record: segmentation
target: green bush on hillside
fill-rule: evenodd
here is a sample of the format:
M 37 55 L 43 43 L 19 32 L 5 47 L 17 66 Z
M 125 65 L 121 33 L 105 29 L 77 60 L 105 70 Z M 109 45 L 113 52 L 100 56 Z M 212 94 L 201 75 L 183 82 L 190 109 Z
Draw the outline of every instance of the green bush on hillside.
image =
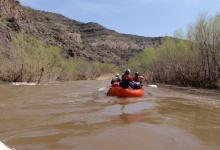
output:
M 1 20 L 0 21 L 0 30 L 4 28 L 6 24 Z
M 12 40 L 13 44 L 13 48 L 8 55 L 0 54 L 0 78 L 1 80 L 13 82 L 24 81 L 30 82 L 43 80 L 47 81 L 52 80 L 69 80 L 90 79 L 94 79 L 98 77 L 103 74 L 109 73 L 113 73 L 117 71 L 117 66 L 110 64 L 104 64 L 97 62 L 90 62 L 85 60 L 81 58 L 70 58 L 68 59 L 62 56 L 60 48 L 52 46 L 48 46 L 46 43 L 27 34 L 20 33 L 15 35 Z
M 12 39 L 13 44 L 13 48 L 10 52 L 8 58 L 5 58 L 3 63 L 1 63 L 1 74 L 0 74 L 2 79 L 8 81 L 37 81 L 40 76 L 42 72 L 42 69 L 45 70 L 45 78 L 48 79 L 56 78 L 59 74 L 60 69 L 61 65 L 62 57 L 60 53 L 60 49 L 56 47 L 48 46 L 43 42 L 29 35 L 21 33 L 17 34 Z

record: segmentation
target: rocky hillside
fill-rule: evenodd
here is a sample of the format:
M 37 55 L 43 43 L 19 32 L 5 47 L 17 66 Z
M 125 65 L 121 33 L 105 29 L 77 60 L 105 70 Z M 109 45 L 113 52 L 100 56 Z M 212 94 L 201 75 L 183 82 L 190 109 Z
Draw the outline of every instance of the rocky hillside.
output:
M 16 32 L 21 32 L 32 35 L 37 38 L 42 40 L 51 45 L 59 46 L 63 50 L 63 54 L 67 57 L 83 57 L 89 60 L 97 60 L 101 62 L 112 62 L 116 64 L 123 64 L 131 57 L 140 52 L 147 47 L 154 47 L 161 44 L 164 38 L 160 37 L 156 38 L 145 37 L 123 34 L 117 32 L 106 28 L 96 23 L 83 23 L 70 19 L 58 14 L 51 13 L 40 11 L 25 7 L 21 6 L 19 2 L 14 0 L 0 0 L 0 52 L 5 52 L 6 54 L 12 44 L 11 42 L 11 38 Z

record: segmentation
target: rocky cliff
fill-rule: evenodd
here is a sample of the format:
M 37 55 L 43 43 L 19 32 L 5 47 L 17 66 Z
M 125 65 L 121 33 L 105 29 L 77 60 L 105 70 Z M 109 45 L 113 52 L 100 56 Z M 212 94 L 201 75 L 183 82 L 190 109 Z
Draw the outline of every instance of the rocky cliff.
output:
M 63 54 L 67 57 L 83 57 L 89 60 L 97 60 L 101 62 L 108 62 L 118 64 L 124 64 L 131 57 L 140 52 L 147 47 L 154 47 L 158 45 L 163 41 L 163 37 L 152 38 L 132 35 L 122 34 L 112 30 L 110 30 L 96 23 L 88 22 L 90 23 L 83 23 L 70 19 L 58 14 L 51 13 L 40 11 L 25 7 L 21 6 L 19 2 L 14 0 L 0 0 L 0 51 L 4 52 L 10 50 L 11 38 L 14 34 L 18 32 L 23 32 L 32 35 L 37 38 L 42 40 L 51 45 L 59 46 L 63 50 Z

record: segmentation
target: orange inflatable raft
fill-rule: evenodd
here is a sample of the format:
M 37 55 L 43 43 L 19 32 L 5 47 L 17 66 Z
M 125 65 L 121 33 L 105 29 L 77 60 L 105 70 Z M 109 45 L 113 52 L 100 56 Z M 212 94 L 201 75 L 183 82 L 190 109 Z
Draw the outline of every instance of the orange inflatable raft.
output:
M 111 96 L 126 97 L 141 97 L 144 95 L 144 91 L 143 87 L 142 89 L 133 89 L 129 88 L 125 89 L 121 87 L 111 87 L 108 92 L 107 95 L 107 96 Z

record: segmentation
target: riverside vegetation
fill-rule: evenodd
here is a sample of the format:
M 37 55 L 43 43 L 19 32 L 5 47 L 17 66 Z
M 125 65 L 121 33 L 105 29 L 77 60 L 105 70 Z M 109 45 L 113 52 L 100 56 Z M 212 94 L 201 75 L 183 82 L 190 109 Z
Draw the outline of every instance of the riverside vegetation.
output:
M 0 0 L 0 80 L 14 82 L 25 81 L 32 82 L 36 81 L 36 82 L 52 80 L 65 80 L 90 79 L 94 79 L 102 74 L 114 73 L 118 70 L 116 66 L 124 66 L 127 62 L 127 60 L 142 51 L 146 47 L 154 47 L 160 45 L 164 38 L 162 37 L 154 37 L 156 38 L 138 36 L 119 33 L 113 30 L 108 29 L 101 25 L 93 22 L 83 23 L 66 17 L 59 14 L 36 10 L 23 6 L 17 0 Z
M 155 37 L 145 37 L 123 34 L 108 29 L 96 23 L 83 23 L 69 19 L 61 15 L 32 9 L 20 5 L 18 1 L 12 0 L 5 0 L 0 2 L 0 81 L 18 82 L 21 81 L 36 82 L 52 80 L 65 80 L 94 79 L 102 74 L 118 72 L 118 65 L 120 69 L 127 65 L 133 69 L 145 74 L 149 81 L 186 86 L 191 86 L 209 88 L 214 88 L 219 87 L 220 69 L 220 13 L 213 17 L 209 17 L 202 15 L 194 25 L 189 26 L 187 33 L 183 36 L 180 32 L 176 32 L 177 38 Z
M 189 26 L 186 36 L 180 32 L 176 32 L 177 37 L 183 39 L 175 39 L 167 38 L 163 44 L 156 48 L 148 48 L 134 58 L 129 60 L 129 66 L 135 70 L 139 70 L 144 73 L 147 77 L 149 81 L 170 84 L 185 86 L 190 86 L 208 88 L 215 88 L 219 87 L 220 71 L 220 14 L 213 17 L 207 17 L 207 15 L 201 15 L 195 24 Z
M 95 61 L 91 62 L 80 58 L 67 58 L 63 56 L 60 48 L 53 46 L 49 46 L 42 41 L 37 39 L 32 36 L 22 33 L 17 33 L 12 39 L 13 43 L 12 50 L 7 53 L 0 52 L 0 80 L 12 82 L 20 82 L 24 81 L 31 82 L 39 82 L 42 80 L 48 81 L 51 80 L 65 80 L 65 81 L 69 80 L 90 79 L 94 79 L 98 77 L 102 74 L 114 73 L 118 70 L 116 66 L 112 64 L 108 64 L 100 63 Z

